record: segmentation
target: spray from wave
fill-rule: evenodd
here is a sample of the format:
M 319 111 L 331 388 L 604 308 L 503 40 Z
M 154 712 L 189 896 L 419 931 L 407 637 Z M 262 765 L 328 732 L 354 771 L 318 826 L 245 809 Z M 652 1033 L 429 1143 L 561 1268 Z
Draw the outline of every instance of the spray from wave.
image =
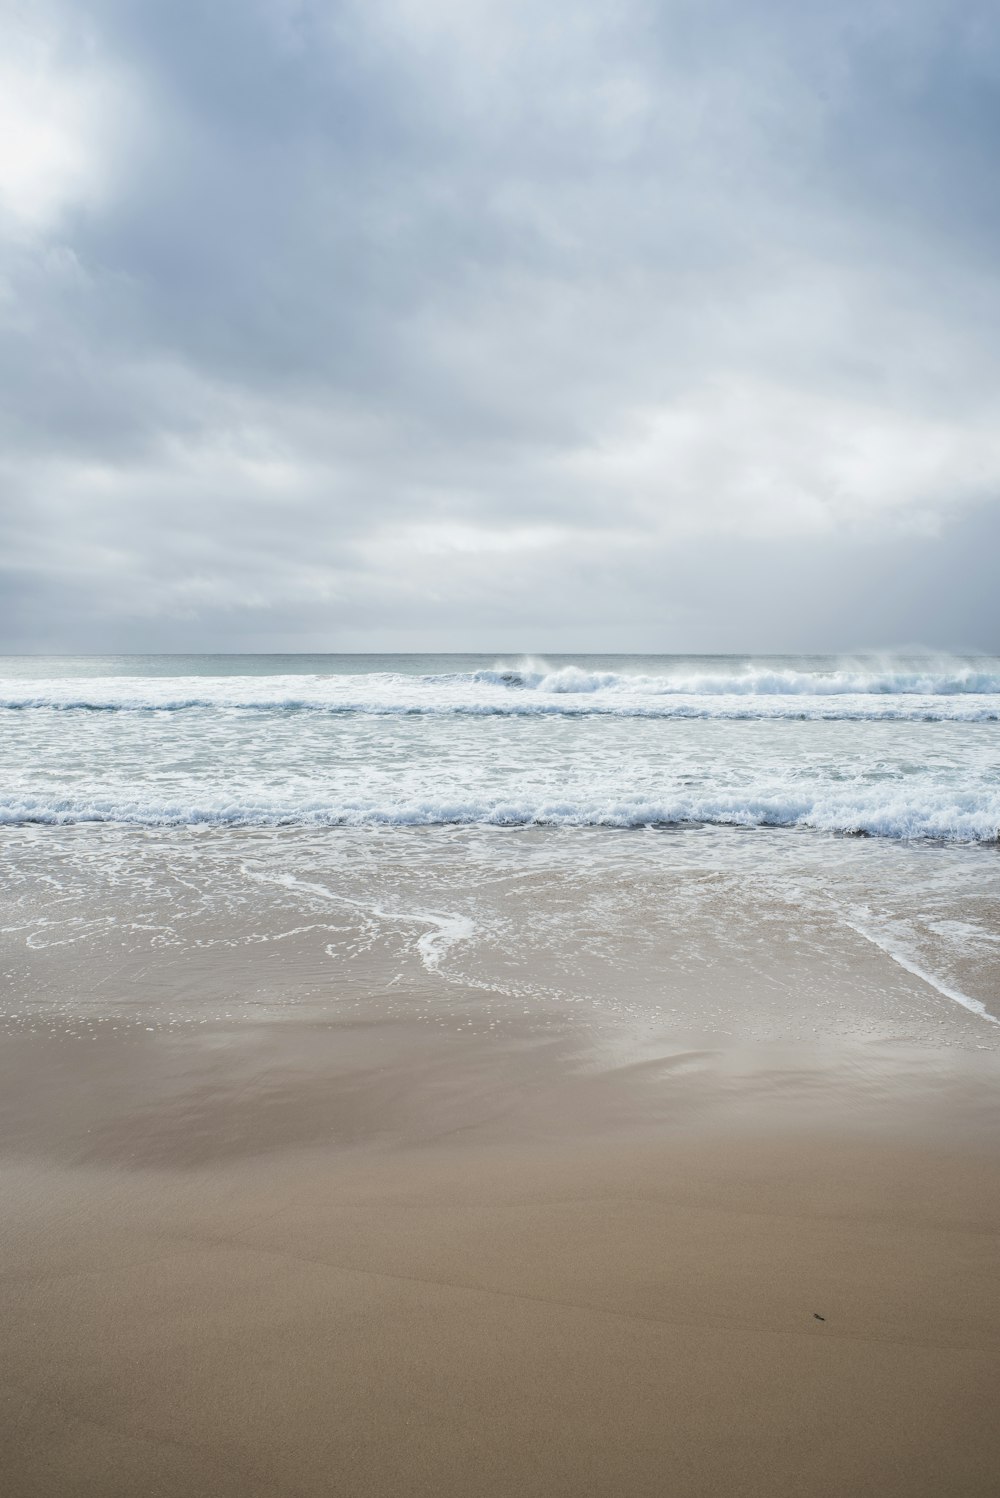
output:
M 625 691 L 653 695 L 799 695 L 822 696 L 859 695 L 929 695 L 1000 694 L 1000 672 L 977 665 L 946 659 L 916 667 L 911 663 L 855 663 L 832 669 L 775 668 L 747 663 L 736 671 L 721 669 L 694 672 L 682 670 L 656 675 L 593 671 L 572 665 L 551 667 L 542 659 L 529 657 L 514 665 L 500 663 L 492 669 L 473 673 L 474 681 L 546 693 L 584 693 Z

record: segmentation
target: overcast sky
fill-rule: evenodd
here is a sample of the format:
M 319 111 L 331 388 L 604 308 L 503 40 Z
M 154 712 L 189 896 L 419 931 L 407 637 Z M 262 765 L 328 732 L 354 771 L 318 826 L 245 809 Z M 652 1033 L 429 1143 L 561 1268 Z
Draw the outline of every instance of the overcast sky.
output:
M 907 645 L 1000 649 L 1000 10 L 964 0 L 324 0 L 0 0 L 0 649 L 834 650 Z

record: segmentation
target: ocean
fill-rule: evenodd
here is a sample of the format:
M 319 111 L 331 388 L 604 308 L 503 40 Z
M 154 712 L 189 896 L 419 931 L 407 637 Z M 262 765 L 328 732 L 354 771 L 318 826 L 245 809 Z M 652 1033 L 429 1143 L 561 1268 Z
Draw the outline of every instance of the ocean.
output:
M 648 1030 L 804 1040 L 831 1035 L 994 1048 L 1000 1035 L 1000 659 L 669 657 L 326 656 L 8 658 L 0 663 L 0 849 L 5 865 L 0 956 L 5 961 L 7 1024 L 176 1026 L 223 1023 L 234 1016 L 361 1010 L 445 1026 L 474 998 L 463 1027 L 559 1023 L 571 1010 L 610 1045 Z
M 0 661 L 0 725 L 3 753 L 0 823 L 264 826 L 463 825 L 582 827 L 769 826 L 910 840 L 995 844 L 1000 832 L 1000 658 L 847 661 L 821 658 L 588 657 L 501 661 L 491 657 L 415 656 L 166 656 Z

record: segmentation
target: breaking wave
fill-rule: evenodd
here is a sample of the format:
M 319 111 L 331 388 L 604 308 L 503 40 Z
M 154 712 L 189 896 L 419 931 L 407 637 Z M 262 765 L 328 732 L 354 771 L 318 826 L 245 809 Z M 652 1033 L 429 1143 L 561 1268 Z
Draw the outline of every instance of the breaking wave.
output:
M 150 713 L 219 712 L 393 716 L 607 716 L 627 718 L 816 719 L 1000 722 L 1000 670 L 951 660 L 930 665 L 848 665 L 835 669 L 774 668 L 752 663 L 735 670 L 668 671 L 655 675 L 599 671 L 568 665 L 551 668 L 544 661 L 528 660 L 465 673 L 413 674 L 386 672 L 330 676 L 108 677 L 43 680 L 0 679 L 0 711 L 26 711 Z
M 529 660 L 517 666 L 502 666 L 472 674 L 472 680 L 545 693 L 577 694 L 624 690 L 652 695 L 734 695 L 767 696 L 915 695 L 1000 694 L 1000 672 L 957 662 L 915 669 L 911 666 L 849 666 L 839 669 L 772 668 L 750 664 L 736 671 L 679 672 L 656 676 L 590 671 L 571 665 L 552 669 L 542 661 Z
M 718 792 L 653 800 L 411 799 L 397 802 L 360 799 L 292 803 L 268 800 L 227 801 L 211 800 L 195 805 L 95 796 L 45 798 L 38 796 L 0 797 L 0 825 L 102 823 L 110 822 L 151 827 L 178 826 L 257 827 L 411 826 L 474 825 L 503 827 L 632 828 L 696 825 L 808 828 L 829 833 L 908 839 L 995 843 L 1000 839 L 1000 789 L 990 796 L 937 789 L 918 800 L 872 788 L 867 794 L 855 787 L 853 794 L 808 796 Z

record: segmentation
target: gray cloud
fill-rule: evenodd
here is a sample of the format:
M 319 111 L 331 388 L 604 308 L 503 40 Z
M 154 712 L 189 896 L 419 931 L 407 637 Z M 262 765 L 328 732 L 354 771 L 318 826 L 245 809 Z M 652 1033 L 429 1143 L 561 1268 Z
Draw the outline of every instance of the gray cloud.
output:
M 853 648 L 921 639 L 940 646 L 1000 648 L 1000 615 L 981 550 L 996 539 L 1000 478 L 996 151 L 1000 141 L 1000 25 L 987 5 L 647 3 L 520 4 L 401 0 L 335 5 L 289 0 L 151 7 L 96 0 L 12 11 L 7 64 L 11 149 L 0 155 L 0 378 L 4 393 L 0 485 L 0 640 L 10 648 Z

